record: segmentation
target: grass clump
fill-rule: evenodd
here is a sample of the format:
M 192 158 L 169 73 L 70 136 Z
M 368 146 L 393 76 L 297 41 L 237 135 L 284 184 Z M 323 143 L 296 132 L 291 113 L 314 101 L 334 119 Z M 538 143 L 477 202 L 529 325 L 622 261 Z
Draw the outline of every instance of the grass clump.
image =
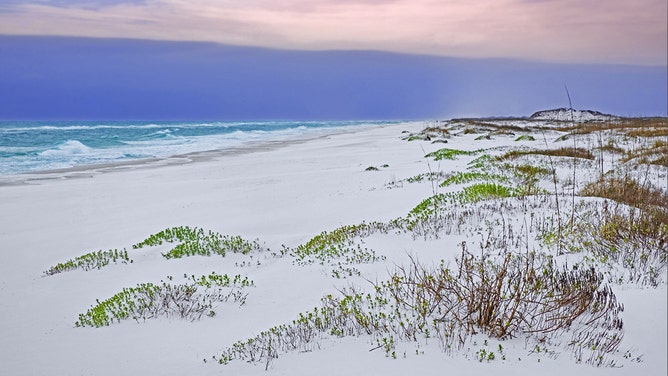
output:
M 668 135 L 668 120 L 664 117 L 653 117 L 649 118 L 617 118 L 611 121 L 599 122 L 590 122 L 578 124 L 570 128 L 566 128 L 573 134 L 590 134 L 595 132 L 608 131 L 615 131 L 631 137 L 655 137 Z
M 641 184 L 627 176 L 622 178 L 612 176 L 587 184 L 580 194 L 587 196 L 601 197 L 610 200 L 603 203 L 601 211 L 592 219 L 587 221 L 588 249 L 597 260 L 607 265 L 619 265 L 622 269 L 617 278 L 618 282 L 637 282 L 654 286 L 658 285 L 667 266 L 668 256 L 668 197 L 664 191 Z
M 534 177 L 542 175 L 550 175 L 550 170 L 546 168 L 527 164 L 517 165 L 511 167 L 519 174 L 523 176 Z
M 150 236 L 142 242 L 133 245 L 133 249 L 138 249 L 148 246 L 154 246 L 163 244 L 163 242 L 172 243 L 179 242 L 176 246 L 167 252 L 163 253 L 163 257 L 170 259 L 196 255 L 209 256 L 213 254 L 224 256 L 228 252 L 247 254 L 253 252 L 259 252 L 264 250 L 257 239 L 251 242 L 246 240 L 239 236 L 222 235 L 218 233 L 210 231 L 206 232 L 200 228 L 193 228 L 186 226 L 168 228 Z
M 310 351 L 318 346 L 314 342 L 323 337 L 370 336 L 388 357 L 396 358 L 396 345 L 398 341 L 416 341 L 429 338 L 435 339 L 446 352 L 463 347 L 472 334 L 481 333 L 500 340 L 522 336 L 537 343 L 554 340 L 561 334 L 569 333 L 571 338 L 564 346 L 570 348 L 576 361 L 606 366 L 606 356 L 615 352 L 623 336 L 622 321 L 619 315 L 623 310 L 611 289 L 603 283 L 603 276 L 592 269 L 570 269 L 557 267 L 549 257 L 533 254 L 506 254 L 497 262 L 473 256 L 464 247 L 461 258 L 456 260 L 456 267 L 451 269 L 442 264 L 431 271 L 414 262 L 408 267 L 401 267 L 391 274 L 389 280 L 373 285 L 373 293 L 361 293 L 352 288 L 343 290 L 341 297 L 328 295 L 323 298 L 321 306 L 302 314 L 290 324 L 274 327 L 252 338 L 238 342 L 212 358 L 224 365 L 235 359 L 268 364 L 282 352 L 295 351 Z
M 426 158 L 433 158 L 437 161 L 442 160 L 452 160 L 456 159 L 456 157 L 464 155 L 468 156 L 477 154 L 480 151 L 469 151 L 459 150 L 455 149 L 443 148 L 425 155 Z
M 155 246 L 163 244 L 165 242 L 169 243 L 194 241 L 203 235 L 203 229 L 193 228 L 186 226 L 180 226 L 178 227 L 171 227 L 151 235 L 143 241 L 133 245 L 133 249 L 139 249 L 148 246 Z
M 487 169 L 493 166 L 498 162 L 496 158 L 488 154 L 483 154 L 467 164 L 469 169 Z
M 651 164 L 661 166 L 668 166 L 668 142 L 660 140 L 657 140 L 650 145 L 642 147 L 637 149 L 624 152 L 624 156 L 621 159 L 622 162 L 627 162 L 632 160 L 636 160 L 640 163 L 645 164 Z
M 511 180 L 507 177 L 502 175 L 478 172 L 458 172 L 444 180 L 440 185 L 440 187 L 444 187 L 455 184 L 464 184 L 476 181 L 490 182 L 507 183 Z
M 596 221 L 589 223 L 588 231 L 587 250 L 595 260 L 613 270 L 611 279 L 618 283 L 639 283 L 643 285 L 658 286 L 665 277 L 665 273 L 668 256 L 668 224 L 653 222 L 651 216 L 638 212 L 634 209 L 628 210 L 622 210 L 618 209 L 610 211 L 604 211 L 603 216 Z
M 627 135 L 631 137 L 664 137 L 668 136 L 668 125 L 664 123 L 663 127 L 653 128 L 635 129 L 627 131 Z
M 493 183 L 477 183 L 463 188 L 461 192 L 440 193 L 430 197 L 422 201 L 409 212 L 409 218 L 417 219 L 432 216 L 443 209 L 450 204 L 468 204 L 490 199 L 512 197 L 516 195 L 516 190 L 504 185 Z
M 94 269 L 100 269 L 112 263 L 119 263 L 126 264 L 134 262 L 129 258 L 127 250 L 123 249 L 123 250 L 114 249 L 105 251 L 101 250 L 94 252 L 87 253 L 83 255 L 56 265 L 43 272 L 47 275 L 51 275 L 77 269 L 81 269 L 86 271 Z
M 440 193 L 423 200 L 417 205 L 409 212 L 409 217 L 414 216 L 422 217 L 426 217 L 434 215 L 437 211 L 441 210 L 441 206 L 447 205 L 449 195 L 444 194 Z
M 523 135 L 516 138 L 515 141 L 535 141 L 535 137 L 534 137 L 530 135 Z
M 539 155 L 563 157 L 567 157 L 594 160 L 595 156 L 588 150 L 583 148 L 565 147 L 555 149 L 531 150 L 515 150 L 508 152 L 502 156 L 499 157 L 499 160 L 515 159 L 516 158 L 527 155 Z
M 461 193 L 454 197 L 461 203 L 469 203 L 496 198 L 505 198 L 514 196 L 514 189 L 500 184 L 492 183 L 479 183 L 464 188 L 462 193 Z
M 362 248 L 359 244 L 355 244 L 354 239 L 361 236 L 367 236 L 377 231 L 386 231 L 386 225 L 374 222 L 372 223 L 364 223 L 357 225 L 346 225 L 338 228 L 330 232 L 325 231 L 318 235 L 312 238 L 307 242 L 290 251 L 291 255 L 295 258 L 295 262 L 302 265 L 311 264 L 317 262 L 323 264 L 342 259 L 344 264 L 353 264 L 370 263 L 385 259 L 384 257 L 376 255 L 375 251 L 366 248 Z
M 480 183 L 465 187 L 460 192 L 440 193 L 432 196 L 422 201 L 411 210 L 405 218 L 397 219 L 389 224 L 396 228 L 415 232 L 419 232 L 426 236 L 428 234 L 437 235 L 445 216 L 449 216 L 449 209 L 459 205 L 470 204 L 493 199 L 512 197 L 519 195 L 523 191 L 503 185 L 492 183 Z M 454 221 L 461 224 L 462 219 L 457 219 L 449 218 L 447 222 Z M 430 228 L 433 224 L 436 228 Z
M 164 316 L 169 317 L 177 317 L 194 321 L 205 315 L 210 316 L 215 316 L 214 304 L 232 299 L 239 304 L 244 305 L 247 294 L 242 289 L 253 285 L 252 281 L 239 275 L 231 277 L 214 273 L 199 277 L 189 276 L 184 284 L 172 284 L 161 280 L 161 284 L 143 283 L 131 288 L 125 288 L 110 298 L 102 301 L 96 300 L 97 304 L 93 306 L 85 313 L 79 315 L 79 319 L 75 323 L 75 327 L 97 327 L 108 326 L 115 322 L 128 319 L 132 319 L 136 321 Z M 174 279 L 168 277 L 169 282 Z
M 542 194 L 548 194 L 545 190 L 540 188 L 538 185 L 542 177 L 549 175 L 551 173 L 549 169 L 543 167 L 526 164 L 517 165 L 509 164 L 505 166 L 513 172 L 514 176 L 518 182 L 516 193 L 519 196 Z
M 612 176 L 613 177 L 604 177 L 595 182 L 590 183 L 585 186 L 581 192 L 582 196 L 589 196 L 600 197 L 613 200 L 622 203 L 650 212 L 654 217 L 654 221 L 660 223 L 668 224 L 668 196 L 664 191 L 642 184 L 630 177 L 626 176 L 621 178 Z

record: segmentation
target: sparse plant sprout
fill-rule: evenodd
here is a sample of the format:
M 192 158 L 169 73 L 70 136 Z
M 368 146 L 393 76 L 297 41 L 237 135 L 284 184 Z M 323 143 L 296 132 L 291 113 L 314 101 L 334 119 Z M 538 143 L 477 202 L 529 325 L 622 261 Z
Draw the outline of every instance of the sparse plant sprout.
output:
M 413 176 L 405 179 L 406 182 L 411 183 L 419 183 L 425 181 L 425 180 L 430 181 L 437 181 L 442 178 L 446 177 L 445 173 L 441 172 L 434 172 L 432 173 L 424 173 Z
M 134 262 L 129 258 L 127 250 L 112 249 L 105 251 L 101 250 L 94 252 L 87 253 L 83 255 L 56 265 L 43 272 L 44 274 L 51 275 L 67 271 L 78 269 L 86 270 L 100 269 L 112 263 L 119 263 L 126 264 Z
M 516 138 L 515 141 L 535 141 L 535 138 L 533 136 L 529 135 L 523 135 Z
M 290 250 L 289 254 L 295 258 L 295 263 L 302 265 L 311 264 L 317 262 L 321 264 L 330 264 L 336 260 L 342 260 L 343 265 L 370 263 L 386 259 L 382 256 L 378 256 L 375 251 L 367 248 L 363 248 L 353 240 L 357 237 L 369 235 L 376 232 L 386 232 L 389 226 L 376 222 L 371 223 L 364 223 L 357 225 L 343 226 L 330 232 L 323 232 L 309 240 L 306 244 L 300 245 L 295 249 Z M 341 277 L 340 272 L 349 272 L 356 274 L 352 269 L 345 270 L 340 269 L 333 272 L 335 277 Z

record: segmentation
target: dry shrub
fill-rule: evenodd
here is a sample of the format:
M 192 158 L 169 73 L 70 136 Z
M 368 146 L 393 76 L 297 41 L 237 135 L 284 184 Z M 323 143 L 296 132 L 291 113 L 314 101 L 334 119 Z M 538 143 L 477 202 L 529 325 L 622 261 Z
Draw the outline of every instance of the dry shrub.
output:
M 292 324 L 272 328 L 253 338 L 236 343 L 213 359 L 223 364 L 235 359 L 269 364 L 280 352 L 300 350 L 309 351 L 318 346 L 314 342 L 326 335 L 341 336 L 371 336 L 380 348 L 384 348 L 388 356 L 396 357 L 394 340 L 415 341 L 425 338 L 435 337 L 446 352 L 463 347 L 470 336 L 479 332 L 501 339 L 524 336 L 539 343 L 557 341 L 561 334 L 570 333 L 571 337 L 565 345 L 571 349 L 576 360 L 596 365 L 611 365 L 606 356 L 615 352 L 623 336 L 623 324 L 619 316 L 623 309 L 610 288 L 603 284 L 603 275 L 592 269 L 557 267 L 550 257 L 533 254 L 505 254 L 497 263 L 486 257 L 476 258 L 464 248 L 454 271 L 442 264 L 433 270 L 428 270 L 414 260 L 408 267 L 399 267 L 386 282 L 374 284 L 375 294 L 362 294 L 352 288 L 342 291 L 343 297 L 326 296 L 321 307 L 300 315 Z
M 582 191 L 583 195 L 602 197 L 613 201 L 605 201 L 601 211 L 589 225 L 589 236 L 591 240 L 587 249 L 599 260 L 608 265 L 621 265 L 622 274 L 615 276 L 619 282 L 631 282 L 657 286 L 661 279 L 668 257 L 668 195 L 659 189 L 641 185 L 629 177 L 621 178 L 609 177 L 589 184 Z
M 445 137 L 450 135 L 449 130 L 445 128 L 439 127 L 427 127 L 420 133 L 429 134 L 434 134 Z
M 473 256 L 463 247 L 461 258 L 457 262 L 458 270 L 452 271 L 442 265 L 433 272 L 429 272 L 414 262 L 410 269 L 401 268 L 387 287 L 398 305 L 407 306 L 426 322 L 433 320 L 437 334 L 447 348 L 453 343 L 462 346 L 467 335 L 481 332 L 491 337 L 503 339 L 525 335 L 540 341 L 553 338 L 567 331 L 572 333 L 571 345 L 578 361 L 583 361 L 581 348 L 592 350 L 585 362 L 600 365 L 604 363 L 605 355 L 615 351 L 623 336 L 623 323 L 618 316 L 623 310 L 611 289 L 603 283 L 603 275 L 594 269 L 558 268 L 551 258 L 533 253 L 504 255 L 499 262 Z
M 648 128 L 636 129 L 630 130 L 626 132 L 627 135 L 633 137 L 657 137 L 668 136 L 668 126 L 665 125 L 661 128 Z
M 623 132 L 632 137 L 653 137 L 666 135 L 668 131 L 668 123 L 666 118 L 654 117 L 656 118 L 618 118 L 613 120 L 602 122 L 591 122 L 579 124 L 566 129 L 573 134 L 589 134 L 595 132 L 615 130 Z
M 647 185 L 642 185 L 630 177 L 627 176 L 622 178 L 614 177 L 605 177 L 594 182 L 587 184 L 580 193 L 584 196 L 589 196 L 600 197 L 613 200 L 617 202 L 629 205 L 640 209 L 648 215 L 652 217 L 652 220 L 658 224 L 664 224 L 668 225 L 668 194 L 660 189 L 653 188 Z
M 626 150 L 615 145 L 611 143 L 610 143 L 597 148 L 596 149 L 609 152 L 612 153 L 621 154 L 625 152 Z
M 668 152 L 667 152 L 653 160 L 648 161 L 649 164 L 652 164 L 660 166 L 668 166 Z
M 637 159 L 639 163 L 653 164 L 661 166 L 668 166 L 668 142 L 660 140 L 657 140 L 651 145 L 625 152 L 625 156 L 620 160 L 623 162 L 627 162 L 634 159 Z
M 526 155 L 542 155 L 551 156 L 568 157 L 585 159 L 594 160 L 595 158 L 593 154 L 589 150 L 582 148 L 566 147 L 555 149 L 533 150 L 517 150 L 511 151 L 498 158 L 501 160 L 511 159 Z

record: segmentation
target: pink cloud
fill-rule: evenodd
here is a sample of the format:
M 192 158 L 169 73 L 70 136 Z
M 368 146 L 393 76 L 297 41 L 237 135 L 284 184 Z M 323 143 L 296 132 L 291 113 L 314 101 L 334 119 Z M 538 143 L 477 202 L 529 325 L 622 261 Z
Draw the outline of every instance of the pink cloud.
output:
M 578 0 L 389 0 L 288 0 L 279 2 L 266 0 L 227 1 L 213 0 L 149 0 L 143 3 L 118 4 L 99 10 L 69 8 L 65 9 L 36 4 L 24 4 L 10 13 L 0 13 L 0 34 L 18 34 L 77 35 L 103 37 L 126 37 L 175 40 L 201 40 L 266 47 L 304 49 L 368 49 L 453 56 L 515 58 L 562 62 L 592 62 L 666 65 L 667 21 L 668 6 L 664 0 L 616 0 L 583 2 Z

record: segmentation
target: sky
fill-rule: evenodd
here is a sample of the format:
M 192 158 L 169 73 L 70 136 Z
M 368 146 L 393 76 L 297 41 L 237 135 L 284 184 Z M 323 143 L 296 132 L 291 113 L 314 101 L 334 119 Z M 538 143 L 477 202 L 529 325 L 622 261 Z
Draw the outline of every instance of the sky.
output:
M 288 0 L 2 0 L 0 10 L 0 119 L 31 118 L 154 118 L 158 117 L 281 118 L 419 118 L 465 115 L 504 115 L 564 106 L 564 85 L 568 85 L 576 106 L 624 114 L 666 115 L 666 87 L 668 3 L 664 0 Z M 184 98 L 198 98 L 197 103 L 184 102 Z

